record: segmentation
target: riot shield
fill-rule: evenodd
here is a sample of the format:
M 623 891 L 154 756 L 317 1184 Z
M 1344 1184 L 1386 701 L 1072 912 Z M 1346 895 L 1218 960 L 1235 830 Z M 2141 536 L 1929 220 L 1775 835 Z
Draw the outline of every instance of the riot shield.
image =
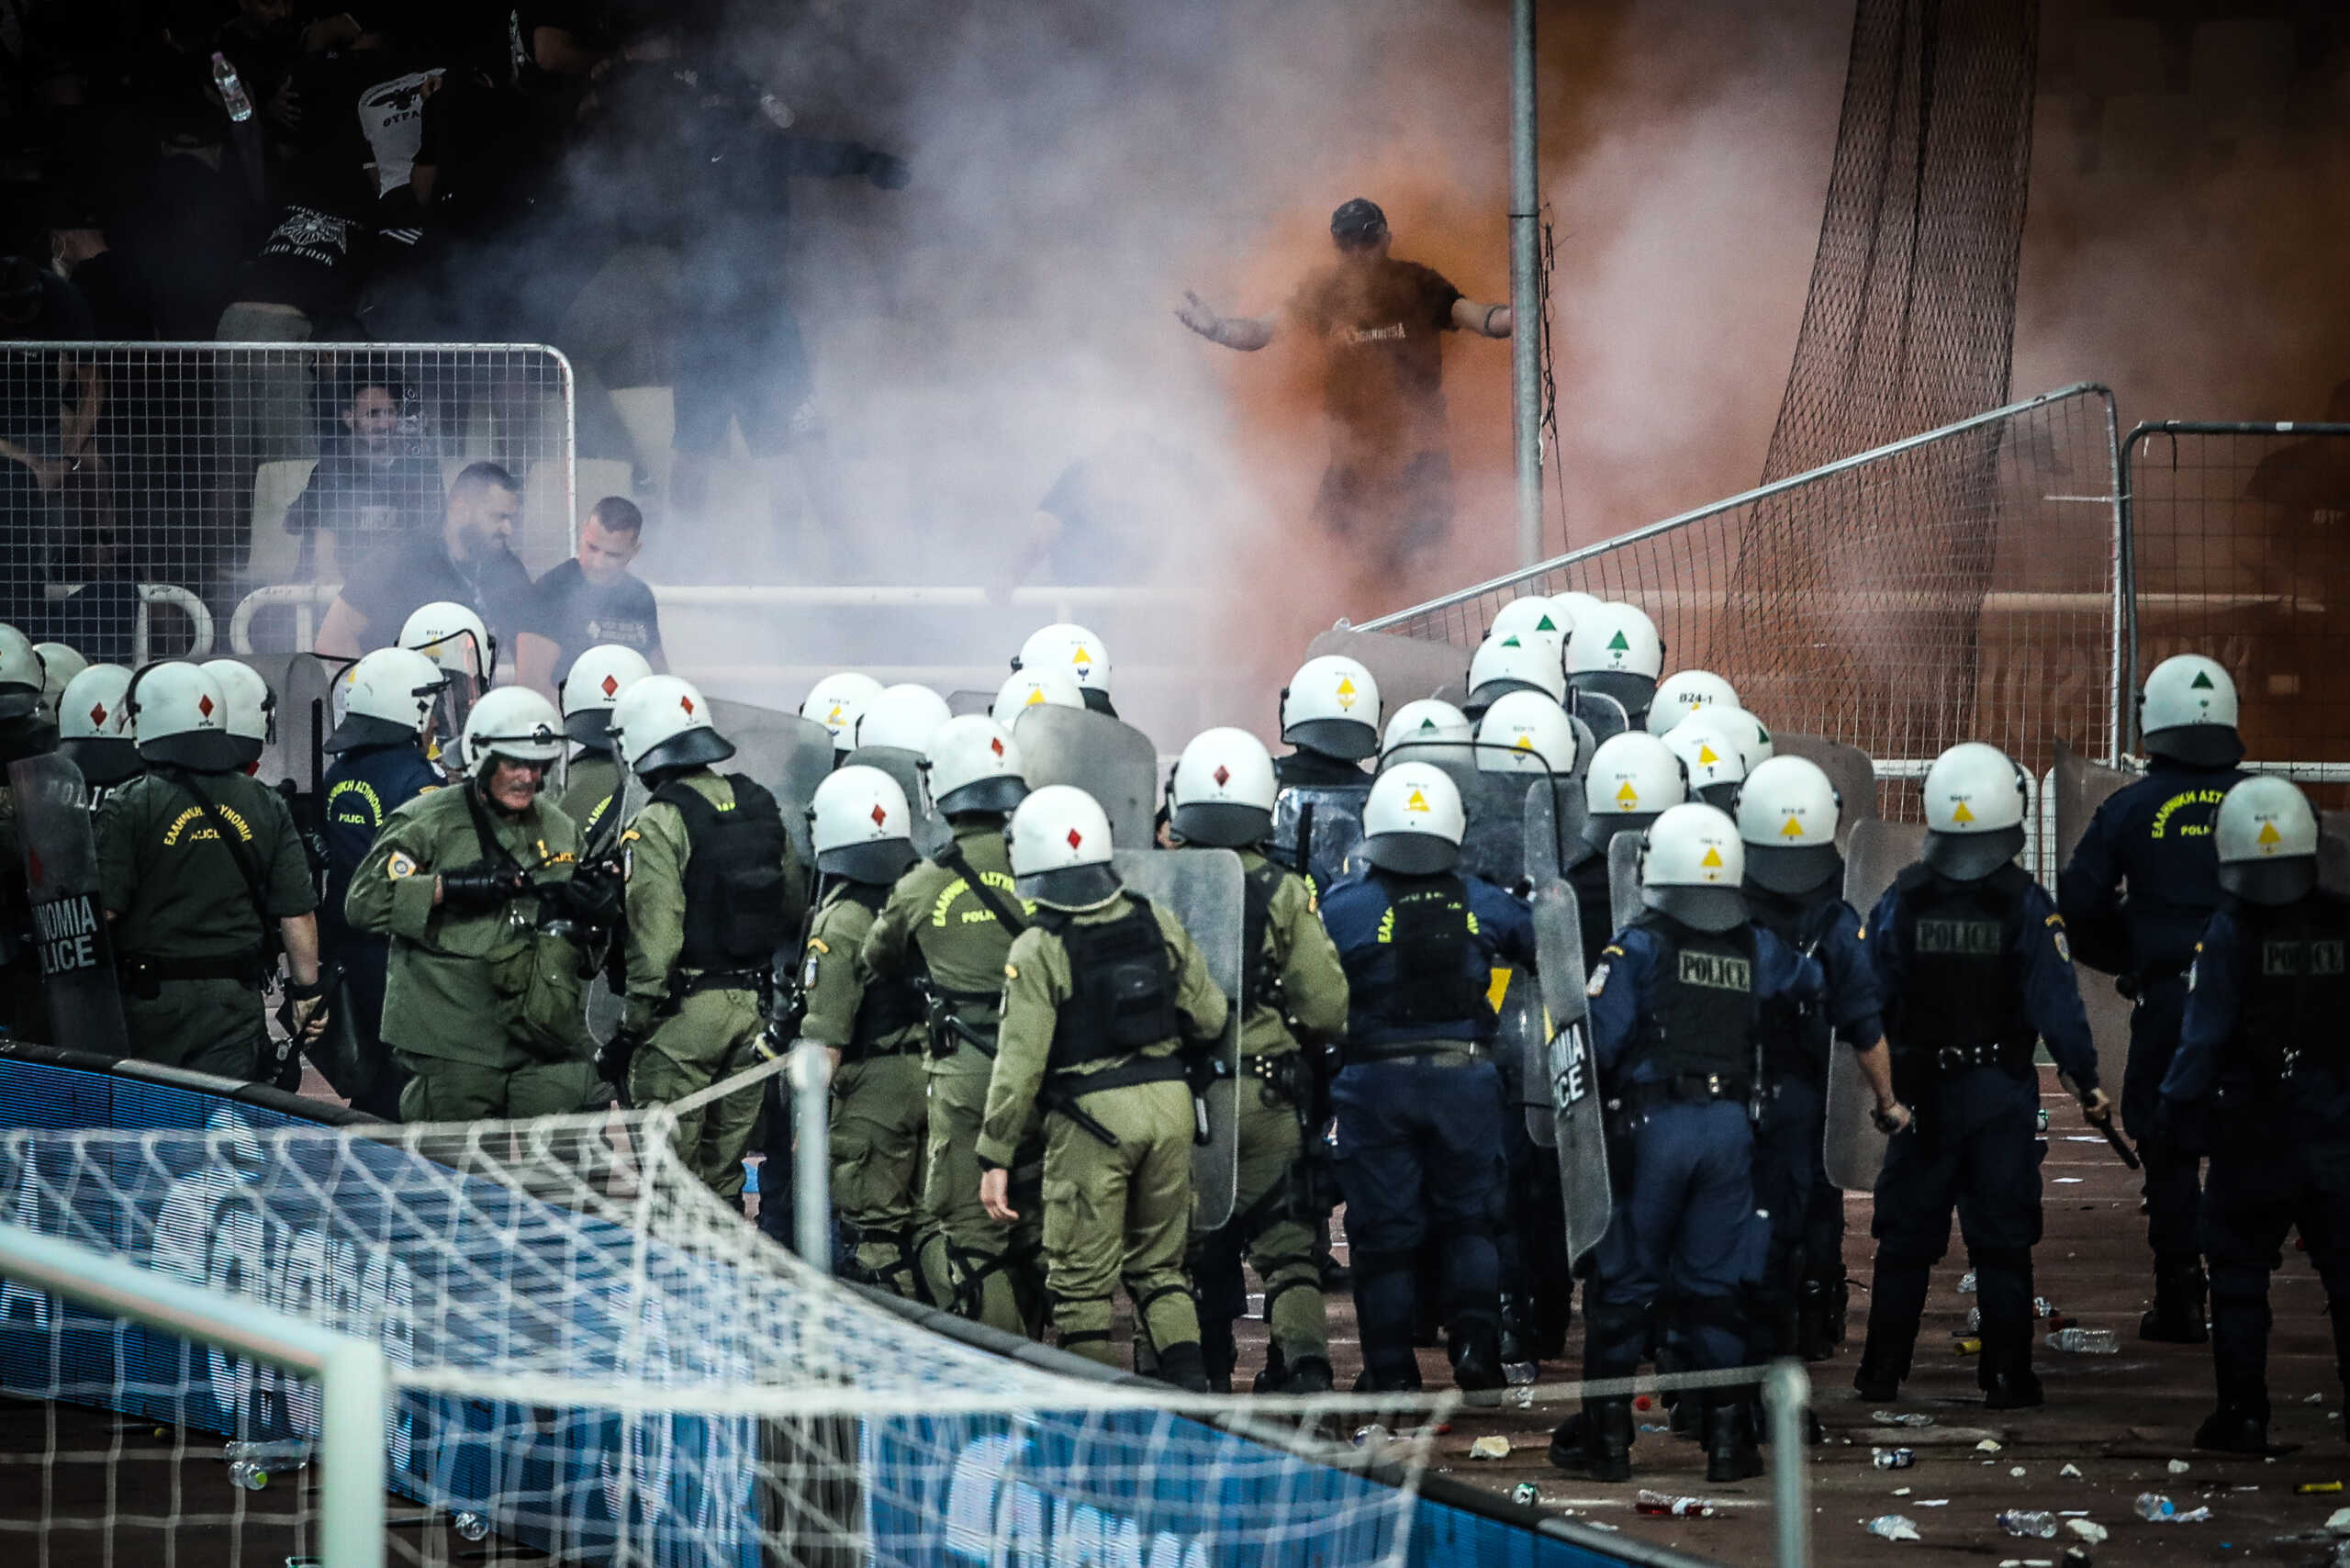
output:
M 2338 897 L 2350 898 L 2350 838 L 2328 829 L 2322 832 L 2319 846 L 2319 879 L 2321 887 Z M 2329 812 L 2323 814 L 2332 817 L 2341 814 Z
M 1093 710 L 1036 704 L 1024 709 L 1009 727 L 1019 745 L 1025 778 L 1032 789 L 1056 784 L 1076 786 L 1092 796 L 1107 816 L 1114 847 L 1145 851 L 1156 846 L 1155 815 L 1158 794 L 1158 761 L 1155 745 L 1141 731 Z
M 1629 718 L 1620 700 L 1606 693 L 1576 689 L 1569 692 L 1569 710 L 1572 715 L 1583 722 L 1592 737 L 1595 746 L 1631 728 Z
M 317 655 L 304 654 L 240 656 L 239 661 L 255 669 L 268 682 L 274 700 L 274 722 L 254 776 L 262 782 L 274 786 L 290 779 L 299 794 L 315 794 L 323 766 L 320 744 L 331 732 L 330 673 Z
M 1272 845 L 1273 857 L 1307 878 L 1318 898 L 1351 870 L 1351 856 L 1363 838 L 1361 815 L 1370 788 L 1366 786 L 1304 786 L 1283 790 L 1275 801 Z
M 2100 804 L 2134 779 L 2130 773 L 2085 759 L 2061 740 L 2056 744 L 2054 767 L 2054 861 L 2058 868 L 2067 864 Z M 2113 976 L 2077 963 L 2080 992 L 2096 1047 L 2100 1079 L 2117 1093 L 2126 1072 L 2132 1006 L 2115 988 Z
M 1587 806 L 1580 779 L 1570 777 L 1551 778 L 1550 788 L 1545 789 L 1539 778 L 1528 790 L 1525 804 L 1525 855 L 1528 877 L 1538 888 L 1554 879 L 1563 877 L 1568 867 L 1577 856 L 1587 818 Z
M 1627 832 L 1617 834 L 1607 845 L 1611 910 L 1610 916 L 1613 930 L 1621 933 L 1642 913 L 1639 880 L 1639 861 L 1643 834 Z
M 1774 755 L 1800 756 L 1812 762 L 1826 774 L 1840 795 L 1838 840 L 1841 846 L 1848 841 L 1854 824 L 1878 816 L 1874 765 L 1867 754 L 1849 745 L 1805 734 L 1778 731 L 1773 736 Z
M 1465 689 L 1471 652 L 1456 644 L 1360 631 L 1342 624 L 1315 637 L 1308 647 L 1308 657 L 1337 654 L 1356 659 L 1371 672 L 1379 687 L 1383 713 L 1392 714 L 1408 701 L 1438 696 L 1448 688 Z
M 1243 994 L 1243 871 L 1237 853 L 1228 849 L 1196 848 L 1177 850 L 1115 850 L 1112 867 L 1125 888 L 1179 917 L 1203 956 L 1213 981 L 1233 1000 L 1225 1034 L 1214 1047 L 1214 1079 L 1206 1085 L 1203 1102 L 1208 1137 L 1194 1150 L 1195 1221 L 1202 1231 L 1219 1228 L 1230 1219 L 1237 1194 L 1237 1102 L 1240 1035 L 1247 1005 Z
M 1532 907 L 1543 1000 L 1550 1019 L 1546 1074 L 1551 1093 L 1549 1107 L 1528 1107 L 1528 1127 L 1540 1144 L 1554 1145 L 1561 1176 L 1566 1246 L 1571 1266 L 1580 1261 L 1605 1236 L 1612 1208 L 1612 1192 L 1606 1144 L 1604 1099 L 1586 1024 L 1587 1001 L 1577 907 L 1572 889 L 1561 879 L 1539 887 Z M 1543 1137 L 1539 1116 L 1550 1118 L 1549 1137 Z
M 12 762 L 8 769 L 35 942 L 50 1022 L 51 1042 L 62 1047 L 118 1058 L 130 1055 L 107 924 L 99 904 L 100 884 L 87 787 L 73 762 L 53 754 Z
M 953 831 L 945 819 L 934 812 L 925 786 L 920 755 L 909 749 L 885 746 L 857 747 L 845 757 L 843 766 L 872 766 L 890 775 L 905 793 L 912 819 L 912 839 L 917 852 L 926 857 L 951 842 Z M 812 853 L 803 864 L 813 867 Z
M 1514 888 L 1529 876 L 1527 834 L 1527 801 L 1533 792 L 1550 793 L 1544 786 L 1549 775 L 1528 772 L 1487 772 L 1473 769 L 1451 770 L 1460 784 L 1465 821 L 1459 869 L 1462 875 L 1479 876 L 1504 888 Z
M 736 747 L 736 757 L 719 767 L 745 774 L 775 794 L 796 855 L 803 866 L 812 865 L 812 850 L 806 813 L 815 788 L 833 768 L 834 755 L 830 732 L 821 723 L 791 714 L 722 699 L 709 699 L 712 726 Z
M 946 694 L 951 716 L 989 715 L 994 700 L 994 693 L 958 689 Z
M 1839 1042 L 1831 1050 L 1825 1106 L 1824 1162 L 1828 1177 L 1840 1189 L 1853 1192 L 1872 1191 L 1884 1160 L 1887 1140 L 1871 1120 L 1875 1101 L 1852 1050 Z M 1846 847 L 1845 897 L 1865 919 L 1902 868 L 1918 860 L 1923 849 L 1923 825 L 1869 820 L 1858 823 Z

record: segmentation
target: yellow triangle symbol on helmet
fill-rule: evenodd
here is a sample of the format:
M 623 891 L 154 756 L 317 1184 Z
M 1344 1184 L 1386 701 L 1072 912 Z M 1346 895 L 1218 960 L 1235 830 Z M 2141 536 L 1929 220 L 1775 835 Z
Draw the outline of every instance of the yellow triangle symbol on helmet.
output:
M 1349 678 L 1343 678 L 1335 691 L 1342 707 L 1350 707 L 1358 693 L 1357 689 Z
M 1040 686 L 1032 689 L 1023 705 L 1026 706 L 1042 704 L 1045 700 L 1043 694 L 1043 689 Z
M 1405 802 L 1405 810 L 1426 812 L 1430 809 L 1423 792 L 1416 789 L 1411 791 Z
M 1956 824 L 1969 824 L 1975 823 L 1976 819 L 1964 801 L 1962 801 L 1956 803 L 1953 815 L 1953 822 Z
M 1720 868 L 1723 863 L 1719 852 L 1716 847 L 1709 846 L 1701 861 L 1701 866 L 1709 868 Z
M 1701 743 L 1698 759 L 1701 766 L 1713 766 L 1718 763 L 1719 758 L 1710 746 Z
M 2271 846 L 2280 842 L 2281 836 L 2277 832 L 2274 823 L 2265 822 L 2257 837 L 2257 843 L 2265 846 Z
M 1092 661 L 1091 655 L 1083 644 L 1080 644 L 1072 654 L 1071 664 L 1080 666 L 1090 665 Z
M 1516 749 L 1526 751 L 1533 751 L 1530 734 L 1522 734 L 1514 744 Z
M 1804 837 L 1804 830 L 1799 819 L 1791 814 L 1781 831 L 1781 837 Z
M 1628 779 L 1620 787 L 1615 798 L 1619 807 L 1628 808 L 1635 807 L 1638 801 L 1638 794 L 1632 784 Z

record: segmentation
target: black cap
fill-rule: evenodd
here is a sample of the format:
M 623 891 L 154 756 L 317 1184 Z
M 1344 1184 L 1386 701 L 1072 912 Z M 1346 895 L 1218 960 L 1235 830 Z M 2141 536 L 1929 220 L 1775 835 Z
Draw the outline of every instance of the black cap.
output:
M 1368 198 L 1357 197 L 1345 202 L 1332 215 L 1330 228 L 1334 241 L 1349 249 L 1368 247 L 1387 232 L 1388 225 L 1382 210 Z

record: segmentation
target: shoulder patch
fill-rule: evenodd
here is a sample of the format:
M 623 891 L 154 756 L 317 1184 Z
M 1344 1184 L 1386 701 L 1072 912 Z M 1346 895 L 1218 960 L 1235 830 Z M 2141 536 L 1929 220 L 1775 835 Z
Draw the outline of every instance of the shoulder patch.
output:
M 1610 965 L 1604 961 L 1592 971 L 1586 986 L 1586 998 L 1599 998 L 1603 993 L 1610 974 Z M 1606 951 L 1613 952 L 1617 951 L 1611 947 Z
M 2059 958 L 2069 965 L 2072 960 L 2066 933 L 2061 927 L 2053 931 L 2054 947 Z
M 817 954 L 828 956 L 831 950 L 827 943 L 822 938 L 811 936 L 808 943 L 809 950 Z
M 1007 980 L 1016 980 L 1019 977 L 1017 968 L 1008 963 L 1004 966 L 1004 975 Z
M 406 852 L 395 851 L 387 857 L 386 869 L 388 877 L 393 879 L 404 879 L 414 875 L 418 869 L 416 862 Z

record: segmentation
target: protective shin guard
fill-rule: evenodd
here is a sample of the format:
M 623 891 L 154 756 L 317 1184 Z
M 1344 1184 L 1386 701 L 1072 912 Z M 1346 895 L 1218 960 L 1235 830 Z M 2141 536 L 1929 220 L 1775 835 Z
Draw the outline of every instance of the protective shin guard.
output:
M 1732 1483 L 1762 1474 L 1764 1468 L 1751 1422 L 1749 1402 L 1742 1391 L 1734 1389 L 1708 1390 L 1704 1413 L 1704 1441 L 1707 1456 L 1707 1481 L 1713 1484 Z
M 1159 1380 L 1187 1392 L 1203 1394 L 1212 1392 L 1204 1367 L 1201 1344 L 1196 1341 L 1186 1341 L 1160 1347 L 1157 1375 Z

